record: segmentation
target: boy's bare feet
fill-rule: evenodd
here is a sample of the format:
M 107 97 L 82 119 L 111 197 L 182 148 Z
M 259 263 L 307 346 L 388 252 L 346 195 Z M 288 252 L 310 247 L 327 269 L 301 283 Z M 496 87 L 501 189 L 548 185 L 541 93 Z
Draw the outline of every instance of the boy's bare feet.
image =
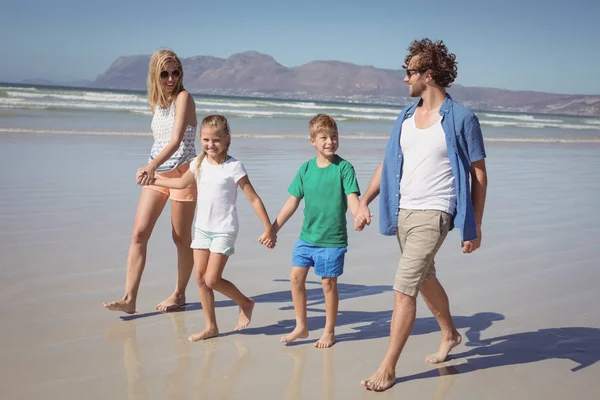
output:
M 124 312 L 128 314 L 134 314 L 136 311 L 136 306 L 135 301 L 122 299 L 111 302 L 107 303 L 103 303 L 103 306 L 107 309 L 113 311 L 119 311 Z
M 250 303 L 248 306 L 244 307 L 240 307 L 240 310 L 238 322 L 236 326 L 235 325 L 235 330 L 242 330 L 244 329 L 250 324 L 253 310 L 255 303 L 252 299 L 250 299 Z
M 163 312 L 168 312 L 173 311 L 185 306 L 186 302 L 185 295 L 179 295 L 174 293 L 168 298 L 164 301 L 160 303 L 156 306 L 156 310 Z
M 336 341 L 334 332 L 324 332 L 322 336 L 318 341 L 314 343 L 314 346 L 318 348 L 327 348 L 332 347 L 335 343 Z
M 193 334 L 189 336 L 188 340 L 192 342 L 200 341 L 215 337 L 219 335 L 219 332 L 217 327 L 209 327 L 199 333 Z
M 297 339 L 301 338 L 303 339 L 308 337 L 309 332 L 307 328 L 305 327 L 300 327 L 296 326 L 296 327 L 289 335 L 285 336 L 283 336 L 280 340 L 281 342 L 286 344 L 294 341 Z
M 453 336 L 450 340 L 442 340 L 439 348 L 437 352 L 426 357 L 426 362 L 433 364 L 437 364 L 440 363 L 445 362 L 449 353 L 452 349 L 460 344 L 462 340 L 462 336 L 456 331 Z
M 385 371 L 380 368 L 367 380 L 361 381 L 361 385 L 365 387 L 368 390 L 380 392 L 388 389 L 395 385 L 396 381 L 395 371 Z

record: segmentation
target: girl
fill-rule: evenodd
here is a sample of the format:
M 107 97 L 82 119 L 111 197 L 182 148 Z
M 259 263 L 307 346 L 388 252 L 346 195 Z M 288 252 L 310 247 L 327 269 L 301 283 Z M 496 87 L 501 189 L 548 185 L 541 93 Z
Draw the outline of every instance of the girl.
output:
M 193 253 L 200 298 L 206 321 L 206 328 L 201 332 L 190 336 L 188 340 L 195 341 L 207 339 L 219 335 L 215 313 L 213 288 L 232 300 L 240 307 L 239 319 L 235 329 L 241 330 L 247 327 L 250 322 L 254 305 L 254 301 L 242 294 L 234 284 L 222 278 L 223 271 L 228 259 L 234 252 L 234 246 L 239 230 L 236 203 L 238 185 L 242 190 L 264 226 L 264 233 L 259 237 L 259 242 L 269 248 L 274 248 L 276 240 L 269 218 L 262 201 L 255 191 L 241 162 L 227 154 L 231 141 L 230 129 L 226 118 L 220 115 L 209 115 L 201 122 L 200 137 L 202 148 L 202 154 L 193 160 L 188 171 L 179 179 L 165 179 L 159 176 L 153 181 L 154 185 L 172 189 L 184 188 L 196 182 L 198 193 L 198 200 L 194 239 L 191 245 Z
M 189 168 L 189 164 L 195 157 L 195 138 L 197 122 L 194 99 L 183 87 L 183 72 L 182 65 L 176 54 L 168 50 L 160 50 L 153 54 L 150 61 L 148 77 L 148 96 L 153 115 L 151 126 L 154 138 L 154 142 L 147 165 L 139 169 L 136 176 L 137 183 L 146 185 L 156 177 L 167 180 L 181 177 Z M 157 310 L 165 312 L 173 310 L 185 305 L 185 292 L 193 267 L 193 255 L 190 246 L 192 236 L 191 232 L 197 193 L 194 182 L 175 190 L 154 186 L 145 186 L 140 195 L 127 262 L 126 285 L 125 294 L 122 299 L 103 304 L 106 309 L 133 314 L 136 310 L 136 301 L 147 252 L 147 244 L 153 229 L 168 199 L 171 199 L 172 236 L 177 249 L 178 260 L 177 265 L 178 270 L 175 290 L 171 296 L 156 306 Z

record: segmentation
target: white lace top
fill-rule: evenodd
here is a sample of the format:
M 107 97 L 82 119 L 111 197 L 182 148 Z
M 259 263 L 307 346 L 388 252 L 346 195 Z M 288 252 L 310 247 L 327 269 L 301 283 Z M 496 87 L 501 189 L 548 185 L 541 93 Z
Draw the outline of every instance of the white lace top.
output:
M 158 105 L 156 106 L 151 125 L 154 141 L 150 155 L 149 162 L 155 158 L 166 146 L 171 140 L 175 117 L 175 102 L 174 100 L 169 108 L 162 108 Z M 192 160 L 196 157 L 195 147 L 196 127 L 188 125 L 185 130 L 182 140 L 179 147 L 171 157 L 156 169 L 157 172 L 164 172 L 172 170 Z

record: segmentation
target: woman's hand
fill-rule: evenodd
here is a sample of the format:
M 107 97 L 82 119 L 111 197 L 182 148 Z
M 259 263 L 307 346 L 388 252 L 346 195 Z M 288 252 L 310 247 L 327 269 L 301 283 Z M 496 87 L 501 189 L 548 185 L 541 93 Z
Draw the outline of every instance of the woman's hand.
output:
M 136 175 L 136 183 L 143 186 L 149 185 L 153 183 L 155 178 L 155 168 L 149 164 L 144 167 L 138 169 Z

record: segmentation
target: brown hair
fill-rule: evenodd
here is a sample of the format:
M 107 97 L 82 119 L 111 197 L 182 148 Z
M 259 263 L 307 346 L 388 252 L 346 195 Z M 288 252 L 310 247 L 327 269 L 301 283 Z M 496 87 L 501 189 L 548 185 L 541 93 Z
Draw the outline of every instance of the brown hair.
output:
M 228 143 L 224 151 L 226 157 L 231 143 L 231 133 L 229 125 L 227 119 L 221 115 L 215 114 L 213 115 L 209 115 L 204 118 L 201 123 L 200 130 L 200 136 L 203 128 L 211 128 L 215 129 L 220 132 L 225 134 L 228 140 Z M 202 162 L 206 156 L 206 153 L 202 147 L 201 153 L 198 158 L 198 163 L 196 167 L 196 175 L 199 175 Z
M 328 115 L 324 114 L 318 114 L 309 121 L 309 127 L 310 137 L 314 139 L 318 134 L 324 131 L 328 133 L 334 132 L 338 133 L 337 125 L 334 119 Z
M 408 49 L 410 54 L 405 57 L 403 68 L 407 69 L 410 62 L 413 57 L 419 55 L 418 64 L 413 68 L 421 72 L 431 70 L 433 80 L 439 85 L 446 88 L 457 78 L 457 66 L 455 54 L 449 53 L 445 44 L 440 40 L 433 42 L 427 38 L 418 41 L 416 40 L 411 43 Z
M 149 103 L 154 106 L 158 105 L 163 108 L 168 108 L 181 91 L 184 90 L 183 83 L 184 74 L 181 62 L 175 53 L 169 50 L 159 50 L 153 54 L 150 60 L 147 82 Z M 160 74 L 168 63 L 174 63 L 176 69 L 180 70 L 180 76 L 174 91 L 171 93 L 165 93 L 162 86 Z

